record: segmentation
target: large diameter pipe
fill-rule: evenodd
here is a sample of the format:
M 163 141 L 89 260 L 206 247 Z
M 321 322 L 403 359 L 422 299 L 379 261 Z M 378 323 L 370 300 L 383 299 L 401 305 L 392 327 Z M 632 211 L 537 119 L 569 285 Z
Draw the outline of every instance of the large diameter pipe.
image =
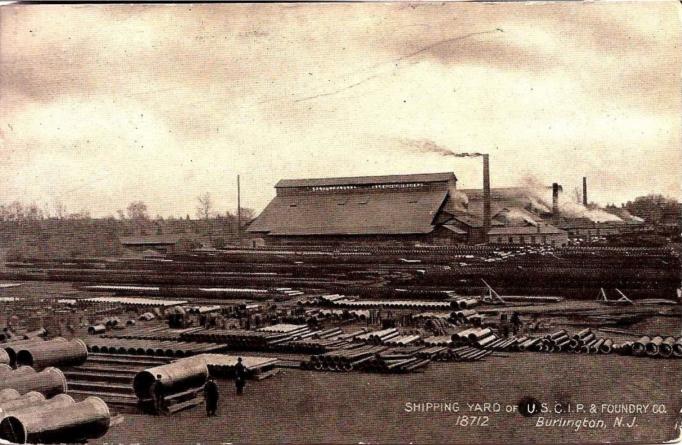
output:
M 47 400 L 43 399 L 35 404 L 31 404 L 24 406 L 11 408 L 3 406 L 0 412 L 0 420 L 5 417 L 25 414 L 29 414 L 35 416 L 39 415 L 44 411 L 57 408 L 65 408 L 75 403 L 74 399 L 70 396 L 66 394 L 59 394 Z
M 16 399 L 20 397 L 21 397 L 21 395 L 16 389 L 10 388 L 7 388 L 0 390 L 0 403 L 10 400 Z
M 659 354 L 659 350 L 660 346 L 663 342 L 664 339 L 660 336 L 655 336 L 650 342 L 646 344 L 645 351 L 646 349 L 646 354 L 650 356 L 656 356 Z
M 11 360 L 9 355 L 5 349 L 0 349 L 0 364 L 10 365 L 11 364 Z
M 682 338 L 679 338 L 675 343 L 673 346 L 673 355 L 676 357 L 682 357 Z
M 482 329 L 478 329 L 474 331 L 469 333 L 467 337 L 470 342 L 474 342 L 479 340 L 492 334 L 493 333 L 491 329 L 489 328 L 486 328 Z
M 111 416 L 108 407 L 104 401 L 97 397 L 89 397 L 81 402 L 71 404 L 65 407 L 56 407 L 36 412 L 26 412 L 6 417 L 0 423 L 0 437 L 13 443 L 23 444 L 28 443 L 76 443 L 98 438 L 103 436 L 109 429 Z
M 160 376 L 161 385 L 165 393 L 170 394 L 180 392 L 188 389 L 202 386 L 207 380 L 209 372 L 205 361 L 200 358 L 193 358 L 183 359 L 172 363 L 147 369 L 138 373 L 134 378 L 133 383 L 133 388 L 138 398 L 142 400 L 149 400 L 152 396 L 150 391 L 155 380 Z
M 12 372 L 13 371 L 11 366 L 8 364 L 0 364 L 0 377 Z
M 599 349 L 599 352 L 603 354 L 610 354 L 613 350 L 613 341 L 610 339 L 606 339 L 601 345 Z
M 18 352 L 16 360 L 17 365 L 22 365 L 31 366 L 37 369 L 41 369 L 53 366 L 74 366 L 79 365 L 85 362 L 88 354 L 87 345 L 80 339 L 74 339 L 67 342 L 56 342 L 58 343 L 47 342 L 39 347 L 27 347 Z
M 46 399 L 44 395 L 39 392 L 31 391 L 18 398 L 16 398 L 0 403 L 0 418 L 6 417 L 7 413 L 11 412 L 14 410 L 26 407 L 33 406 L 43 403 Z
M 646 345 L 651 342 L 651 338 L 647 336 L 644 336 L 632 344 L 632 353 L 635 355 L 643 355 L 646 351 Z
M 26 345 L 31 344 L 41 344 L 46 342 L 41 338 L 34 338 L 26 340 L 21 340 L 8 343 L 2 345 L 2 349 L 7 353 L 10 359 L 10 365 L 14 366 L 16 362 L 16 358 L 17 352 L 21 349 Z M 59 337 L 50 341 L 67 341 L 63 338 Z
M 660 344 L 659 349 L 659 355 L 662 357 L 667 358 L 672 356 L 673 354 L 673 348 L 675 344 L 675 338 L 673 337 L 668 337 Z
M 22 394 L 32 391 L 40 392 L 47 397 L 50 397 L 67 391 L 67 382 L 63 373 L 57 368 L 51 367 L 37 373 L 33 373 L 27 372 L 17 376 L 10 376 L 0 381 L 0 389 L 13 388 Z

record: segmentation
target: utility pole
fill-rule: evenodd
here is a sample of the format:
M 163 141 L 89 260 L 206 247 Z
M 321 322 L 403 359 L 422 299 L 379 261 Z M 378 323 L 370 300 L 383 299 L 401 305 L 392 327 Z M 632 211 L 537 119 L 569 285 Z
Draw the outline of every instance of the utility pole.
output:
M 241 212 L 240 189 L 240 175 L 237 175 L 237 220 L 238 218 L 237 225 L 238 239 L 239 245 L 241 248 L 242 243 L 241 224 Z

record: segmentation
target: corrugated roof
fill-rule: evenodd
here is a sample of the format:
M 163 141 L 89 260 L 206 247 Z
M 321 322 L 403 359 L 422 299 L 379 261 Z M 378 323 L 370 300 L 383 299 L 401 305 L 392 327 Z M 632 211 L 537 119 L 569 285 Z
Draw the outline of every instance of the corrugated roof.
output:
M 348 193 L 320 194 L 308 194 L 292 196 L 276 196 L 248 228 L 247 232 L 264 232 L 273 235 L 356 235 L 387 234 L 407 234 L 430 233 L 433 229 L 432 221 L 447 196 L 447 190 L 413 190 L 397 192 L 393 191 L 360 193 L 356 191 Z
M 281 179 L 274 187 L 279 188 L 306 187 L 323 186 L 358 185 L 389 184 L 409 183 L 422 182 L 442 182 L 457 179 L 453 172 L 444 172 L 442 173 L 413 174 L 397 175 L 373 176 L 349 177 L 321 178 L 303 179 Z

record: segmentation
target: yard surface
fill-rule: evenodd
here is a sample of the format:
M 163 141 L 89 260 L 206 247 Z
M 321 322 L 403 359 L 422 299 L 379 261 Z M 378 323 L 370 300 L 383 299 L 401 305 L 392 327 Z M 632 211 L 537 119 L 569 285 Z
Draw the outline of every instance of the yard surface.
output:
M 266 380 L 248 383 L 244 396 L 237 398 L 231 380 L 220 380 L 221 395 L 218 417 L 206 418 L 203 405 L 169 417 L 126 415 L 123 423 L 112 427 L 107 435 L 92 443 L 188 444 L 249 443 L 584 443 L 604 442 L 659 443 L 675 438 L 682 407 L 682 360 L 665 360 L 629 357 L 569 354 L 510 353 L 475 363 L 433 363 L 422 373 L 391 375 L 319 372 L 288 370 Z M 530 417 L 505 412 L 507 405 L 514 406 L 525 396 L 533 397 L 553 410 L 584 404 L 586 413 L 542 414 Z M 604 420 L 604 427 L 549 426 L 537 426 L 539 417 L 545 420 Z M 647 410 L 639 414 L 622 414 L 622 426 L 614 427 L 617 414 L 601 414 L 603 405 L 636 404 L 627 408 Z M 458 403 L 460 412 L 415 412 L 416 403 Z M 498 402 L 502 411 L 497 413 L 470 411 L 467 403 L 492 404 Z M 474 421 L 478 426 L 462 425 L 464 416 L 488 416 Z M 596 404 L 597 414 L 588 413 L 590 404 Z M 654 409 L 668 414 L 651 413 Z

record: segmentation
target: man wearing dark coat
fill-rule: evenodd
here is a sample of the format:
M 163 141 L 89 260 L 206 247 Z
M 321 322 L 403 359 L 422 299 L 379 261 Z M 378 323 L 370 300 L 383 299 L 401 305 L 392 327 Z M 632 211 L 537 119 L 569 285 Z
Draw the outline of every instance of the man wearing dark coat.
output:
M 219 392 L 218 387 L 212 377 L 209 377 L 207 381 L 204 386 L 204 393 L 206 408 L 207 415 L 208 417 L 216 415 L 217 405 L 219 397 Z
M 236 377 L 235 383 L 237 391 L 237 395 L 243 395 L 243 389 L 245 385 L 246 373 L 246 369 L 242 362 L 242 358 L 238 357 L 237 363 L 235 366 L 235 379 Z

